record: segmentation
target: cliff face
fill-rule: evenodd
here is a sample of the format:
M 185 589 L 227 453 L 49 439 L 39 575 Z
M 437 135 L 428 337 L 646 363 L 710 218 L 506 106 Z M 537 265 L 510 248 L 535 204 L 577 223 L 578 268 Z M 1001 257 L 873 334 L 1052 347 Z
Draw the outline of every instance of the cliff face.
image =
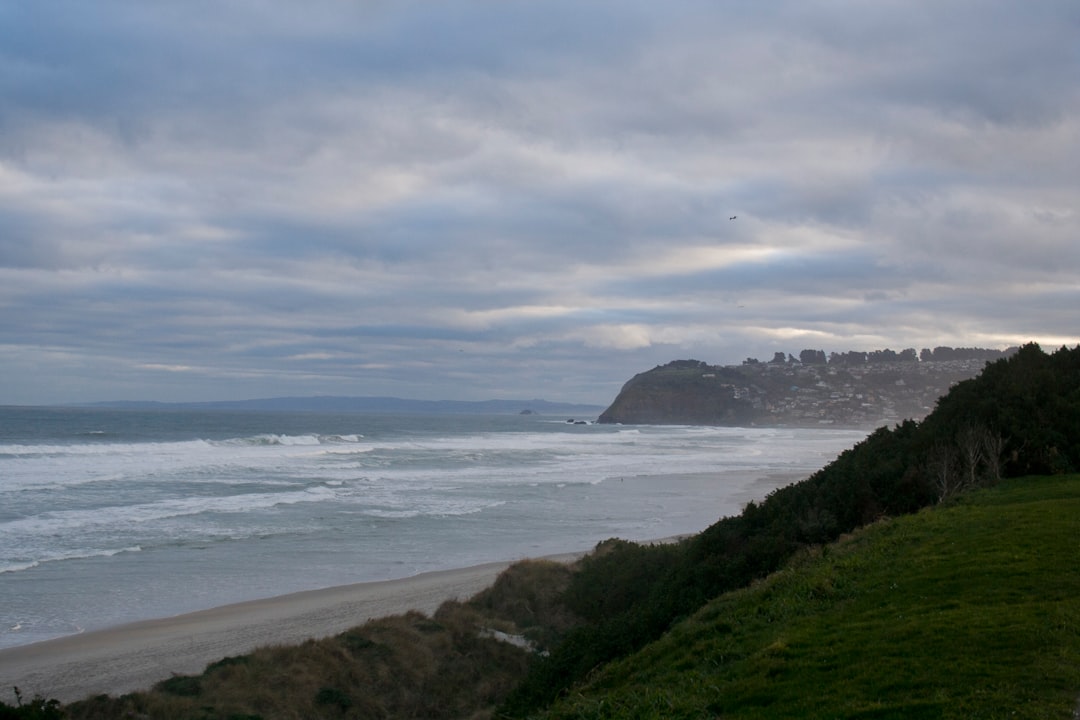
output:
M 698 361 L 677 361 L 636 376 L 626 383 L 613 403 L 599 417 L 600 423 L 738 425 L 753 422 L 753 407 L 748 401 L 736 397 L 742 377 L 739 373 L 728 368 L 711 367 Z
M 744 364 L 740 366 L 712 366 L 696 360 L 679 360 L 637 375 L 625 384 L 613 403 L 598 417 L 601 423 L 643 424 L 748 425 L 836 425 L 865 427 L 925 417 L 954 383 L 976 376 L 987 363 L 983 359 L 925 361 L 910 359 L 903 361 L 866 362 L 859 364 L 781 362 Z

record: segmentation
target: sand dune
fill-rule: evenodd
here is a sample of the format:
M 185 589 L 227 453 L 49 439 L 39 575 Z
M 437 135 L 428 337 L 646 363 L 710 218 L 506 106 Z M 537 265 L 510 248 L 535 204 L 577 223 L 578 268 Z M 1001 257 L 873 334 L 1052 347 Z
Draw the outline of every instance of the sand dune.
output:
M 497 562 L 468 568 L 428 573 L 404 579 L 327 588 L 220 607 L 173 617 L 145 621 L 24 646 L 0 650 L 0 699 L 12 704 L 11 687 L 18 686 L 25 698 L 37 694 L 67 702 L 102 693 L 116 695 L 146 688 L 174 674 L 197 674 L 209 663 L 226 656 L 242 654 L 261 646 L 298 643 L 305 640 L 337 634 L 371 619 L 417 610 L 430 614 L 448 599 L 466 599 L 490 585 L 511 562 Z M 565 562 L 580 556 L 580 552 L 552 557 Z

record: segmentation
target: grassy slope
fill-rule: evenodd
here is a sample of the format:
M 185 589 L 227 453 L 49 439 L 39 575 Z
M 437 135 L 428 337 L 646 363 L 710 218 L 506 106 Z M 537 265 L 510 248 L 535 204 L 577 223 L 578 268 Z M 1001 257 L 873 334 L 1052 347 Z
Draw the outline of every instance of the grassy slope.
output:
M 1021 479 L 965 496 L 958 504 L 876 524 L 839 543 L 805 556 L 756 586 L 722 596 L 640 653 L 605 669 L 543 717 L 553 718 L 1072 718 L 1080 689 L 1080 476 Z

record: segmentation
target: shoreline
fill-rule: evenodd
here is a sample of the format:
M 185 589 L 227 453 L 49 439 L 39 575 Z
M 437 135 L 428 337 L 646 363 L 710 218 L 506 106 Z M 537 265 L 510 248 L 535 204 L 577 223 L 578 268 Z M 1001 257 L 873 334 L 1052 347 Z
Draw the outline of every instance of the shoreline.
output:
M 0 650 L 0 701 L 14 703 L 12 688 L 17 686 L 25 699 L 37 695 L 67 703 L 100 694 L 118 695 L 145 689 L 175 674 L 200 674 L 207 664 L 229 656 L 242 655 L 262 646 L 298 644 L 310 638 L 333 636 L 371 620 L 416 610 L 430 615 L 446 600 L 466 600 L 491 585 L 502 571 L 522 558 L 457 569 L 434 571 L 404 578 L 343 585 L 247 601 L 169 617 L 134 622 Z M 539 558 L 570 563 L 590 551 L 582 551 L 546 556 Z M 680 538 L 668 538 L 652 542 L 670 542 Z

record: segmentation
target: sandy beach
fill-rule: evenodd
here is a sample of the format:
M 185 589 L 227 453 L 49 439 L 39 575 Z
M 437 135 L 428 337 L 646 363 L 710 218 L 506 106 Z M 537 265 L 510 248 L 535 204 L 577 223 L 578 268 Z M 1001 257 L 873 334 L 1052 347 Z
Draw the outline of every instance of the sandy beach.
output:
M 25 699 L 36 694 L 68 702 L 103 693 L 117 695 L 143 689 L 174 674 L 199 673 L 209 663 L 226 656 L 242 654 L 266 645 L 289 644 L 337 634 L 372 619 L 416 610 L 430 614 L 445 600 L 468 598 L 490 585 L 511 562 L 505 561 L 459 569 L 427 573 L 403 579 L 358 584 L 315 590 L 230 605 L 173 617 L 156 619 L 0 650 L 0 700 L 13 704 L 12 688 L 18 686 Z M 579 552 L 550 557 L 567 563 L 580 556 Z

